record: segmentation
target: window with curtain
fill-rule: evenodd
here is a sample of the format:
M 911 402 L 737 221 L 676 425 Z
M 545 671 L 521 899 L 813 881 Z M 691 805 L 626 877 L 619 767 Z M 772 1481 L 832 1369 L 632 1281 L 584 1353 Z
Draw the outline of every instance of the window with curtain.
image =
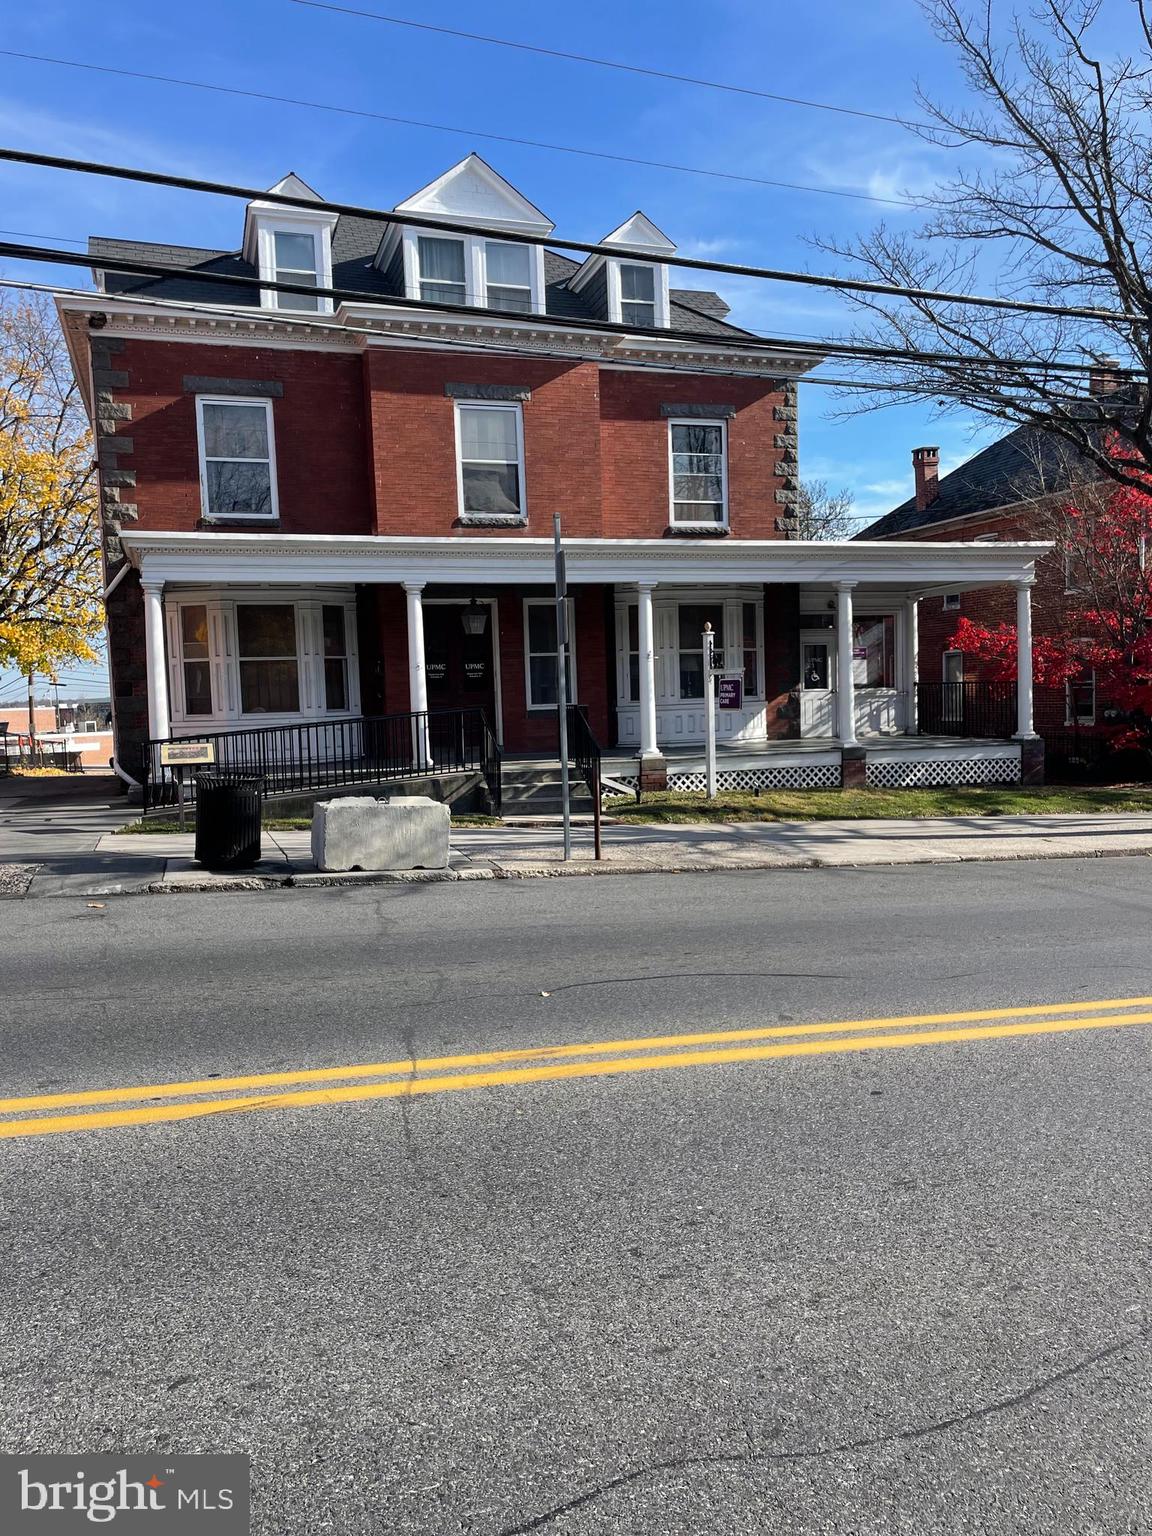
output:
M 462 304 L 466 301 L 466 277 L 465 246 L 463 240 L 421 236 L 417 241 L 421 298 L 426 301 L 441 303 Z
M 853 621 L 852 657 L 854 682 L 857 687 L 894 688 L 895 620 L 893 614 L 871 617 L 856 617 Z
M 459 440 L 462 513 L 516 517 L 522 515 L 524 505 L 521 478 L 521 421 L 519 405 L 460 404 L 457 408 Z
M 757 607 L 755 603 L 746 602 L 741 605 L 742 638 L 743 690 L 746 696 L 759 698 L 761 690 L 759 671 L 759 649 L 757 641 Z
M 204 515 L 211 517 L 269 518 L 277 514 L 272 459 L 271 403 L 267 401 L 232 401 L 199 399 Z
M 299 669 L 296 627 L 296 612 L 294 604 L 238 604 L 236 610 L 237 644 L 239 664 L 241 712 L 245 714 L 295 712 L 299 710 Z
M 698 604 L 680 603 L 678 607 L 678 666 L 679 698 L 687 700 L 697 699 L 703 700 L 705 696 L 705 672 L 703 636 L 705 623 L 711 623 L 713 636 L 713 654 L 718 662 L 724 658 L 724 609 L 722 604 Z
M 342 711 L 348 709 L 348 668 L 345 611 L 343 605 L 325 605 L 322 609 L 325 708 L 330 711 Z
M 672 523 L 724 525 L 727 519 L 725 457 L 725 429 L 722 423 L 690 422 L 670 422 L 670 447 L 672 459 Z
M 500 311 L 530 313 L 532 308 L 531 283 L 531 251 L 524 245 L 488 241 L 485 248 L 487 295 L 488 308 Z
M 207 608 L 204 604 L 188 605 L 180 609 L 181 660 L 184 692 L 184 711 L 187 716 L 211 716 L 213 712 L 209 651 Z
M 288 231 L 276 231 L 273 236 L 275 269 L 274 274 L 276 281 L 318 287 L 317 243 L 313 234 Z M 318 297 L 292 293 L 274 292 L 275 305 L 280 309 L 315 312 L 320 308 Z
M 558 652 L 555 602 L 550 599 L 525 601 L 525 611 L 527 704 L 530 709 L 556 707 L 558 703 Z M 570 638 L 566 659 L 566 685 L 568 702 L 575 702 L 572 675 L 572 644 Z M 573 631 L 571 612 L 569 608 L 569 636 Z
M 619 272 L 621 299 L 621 320 L 623 324 L 654 328 L 656 321 L 656 269 L 649 265 L 620 265 Z

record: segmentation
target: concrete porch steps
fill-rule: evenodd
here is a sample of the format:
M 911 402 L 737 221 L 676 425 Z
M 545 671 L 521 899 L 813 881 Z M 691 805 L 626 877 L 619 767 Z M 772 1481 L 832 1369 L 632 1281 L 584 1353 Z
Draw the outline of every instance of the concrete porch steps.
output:
M 507 819 L 529 817 L 549 817 L 562 815 L 562 782 L 559 764 L 552 766 L 530 765 L 521 767 L 506 765 L 502 772 L 502 816 Z M 582 779 L 572 770 L 571 780 L 570 807 L 573 814 L 592 815 L 592 799 Z

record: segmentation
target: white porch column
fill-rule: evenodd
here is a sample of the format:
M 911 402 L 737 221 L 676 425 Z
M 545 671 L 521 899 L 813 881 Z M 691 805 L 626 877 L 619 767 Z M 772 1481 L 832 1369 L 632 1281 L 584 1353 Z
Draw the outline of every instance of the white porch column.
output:
M 640 712 L 640 754 L 642 758 L 656 755 L 658 751 L 657 733 L 653 598 L 654 582 L 638 582 L 638 633 Z
M 410 699 L 410 709 L 413 714 L 426 715 L 428 707 L 422 593 L 426 582 L 407 582 L 403 583 L 406 598 Z M 426 717 L 423 722 L 413 722 L 413 749 L 416 766 L 427 767 L 431 761 Z
M 853 608 L 852 591 L 856 583 L 852 581 L 842 581 L 837 584 L 837 730 L 842 746 L 857 746 L 855 724 L 855 694 L 852 651 L 853 631 Z
M 906 600 L 904 626 L 904 668 L 906 697 L 904 731 L 908 735 L 915 735 L 918 731 L 917 689 L 918 671 L 918 599 L 913 597 Z
M 1017 620 L 1017 739 L 1034 740 L 1036 735 L 1033 726 L 1033 656 L 1031 594 L 1034 577 L 1016 583 Z
M 170 715 L 168 681 L 165 647 L 163 601 L 163 582 L 142 581 L 145 609 L 145 631 L 149 734 L 152 739 L 164 739 L 170 737 Z

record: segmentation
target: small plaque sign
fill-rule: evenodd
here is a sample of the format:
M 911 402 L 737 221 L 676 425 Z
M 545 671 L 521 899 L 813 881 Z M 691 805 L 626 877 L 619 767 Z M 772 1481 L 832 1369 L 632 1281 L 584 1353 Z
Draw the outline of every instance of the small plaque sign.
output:
M 436 660 L 426 662 L 426 672 L 427 680 L 432 683 L 441 683 L 446 680 L 447 672 L 447 663 L 442 660 Z
M 719 709 L 742 709 L 743 678 L 729 676 L 719 678 L 717 683 L 718 705 Z
M 209 742 L 185 741 L 161 743 L 160 752 L 161 766 L 209 765 L 215 763 L 214 745 Z

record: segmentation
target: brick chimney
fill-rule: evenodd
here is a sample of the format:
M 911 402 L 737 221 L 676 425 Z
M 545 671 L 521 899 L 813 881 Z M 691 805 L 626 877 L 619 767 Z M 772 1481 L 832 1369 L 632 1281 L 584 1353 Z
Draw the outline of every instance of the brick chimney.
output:
M 935 501 L 939 490 L 939 448 L 934 446 L 913 448 L 912 458 L 915 481 L 915 504 L 917 512 L 923 512 Z
M 1091 396 L 1098 397 L 1111 395 L 1119 389 L 1122 381 L 1119 374 L 1120 364 L 1118 359 L 1110 357 L 1097 358 L 1088 375 L 1088 391 Z

